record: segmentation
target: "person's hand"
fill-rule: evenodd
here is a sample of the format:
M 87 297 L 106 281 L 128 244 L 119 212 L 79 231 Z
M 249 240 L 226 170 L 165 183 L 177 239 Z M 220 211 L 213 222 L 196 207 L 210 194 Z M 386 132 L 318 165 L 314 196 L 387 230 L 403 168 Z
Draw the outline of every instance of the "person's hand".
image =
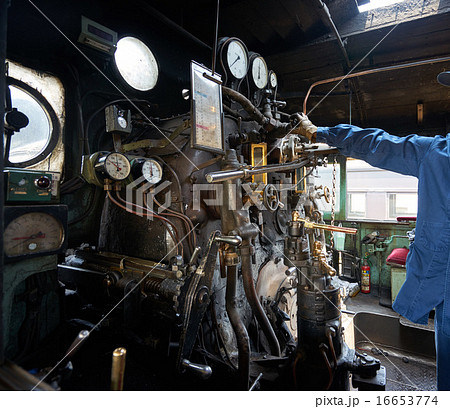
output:
M 295 125 L 294 125 L 296 129 L 298 134 L 304 136 L 314 143 L 316 138 L 317 128 L 308 118 L 304 113 L 296 113 L 294 119 Z

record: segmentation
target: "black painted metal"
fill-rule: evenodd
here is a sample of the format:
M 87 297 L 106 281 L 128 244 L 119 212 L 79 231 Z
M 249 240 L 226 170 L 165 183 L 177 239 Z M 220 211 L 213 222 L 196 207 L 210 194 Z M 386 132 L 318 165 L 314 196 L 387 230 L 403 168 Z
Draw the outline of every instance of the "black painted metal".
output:
M 7 9 L 9 5 L 9 0 L 0 0 L 0 95 L 2 98 L 5 93 L 5 69 L 6 47 L 7 25 Z M 2 364 L 4 360 L 3 332 L 3 313 L 2 309 L 3 279 L 3 234 L 1 235 L 0 242 L 0 364 Z M 4 200 L 3 179 L 3 144 L 0 144 L 0 172 L 2 175 L 0 178 L 0 228 L 3 233 L 3 215 Z M 2 118 L 0 122 L 0 134 L 3 135 L 4 126 L 3 122 L 4 112 L 4 104 L 0 103 L 0 118 Z

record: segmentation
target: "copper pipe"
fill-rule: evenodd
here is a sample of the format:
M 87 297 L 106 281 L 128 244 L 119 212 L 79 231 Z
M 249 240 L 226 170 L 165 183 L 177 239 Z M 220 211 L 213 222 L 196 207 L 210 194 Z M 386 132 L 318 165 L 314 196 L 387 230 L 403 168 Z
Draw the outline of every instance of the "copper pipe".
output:
M 327 337 L 329 342 L 330 350 L 331 350 L 334 362 L 334 368 L 336 371 L 337 367 L 337 358 L 333 342 L 333 334 L 336 334 L 336 332 L 330 329 L 327 334 Z
M 308 99 L 313 88 L 319 85 L 325 84 L 346 79 L 367 75 L 382 72 L 390 71 L 400 69 L 413 67 L 423 65 L 436 63 L 448 61 L 450 60 L 450 56 L 446 56 L 448 57 L 443 57 L 418 61 L 414 62 L 390 66 L 371 69 L 358 72 L 352 73 L 345 75 L 317 81 L 312 84 L 308 90 L 303 103 L 303 113 L 307 113 L 306 107 Z
M 248 334 L 237 309 L 236 290 L 237 274 L 237 270 L 236 266 L 228 266 L 227 269 L 226 304 L 226 310 L 236 337 L 238 348 L 238 364 L 240 383 L 242 389 L 246 391 L 248 390 L 249 382 L 250 360 L 250 342 Z
M 241 247 L 241 259 L 243 283 L 246 297 L 257 320 L 266 337 L 271 349 L 271 353 L 276 356 L 280 356 L 281 354 L 280 346 L 277 338 L 269 320 L 264 310 L 259 301 L 254 284 L 252 270 L 252 266 L 250 252 L 250 246 L 247 241 L 247 245 Z
M 126 348 L 118 348 L 114 350 L 112 359 L 111 382 L 111 390 L 116 391 L 123 391 L 123 383 L 125 367 L 126 357 Z
M 333 374 L 331 366 L 326 353 L 325 349 L 321 348 L 321 353 L 323 357 L 328 370 L 329 376 L 329 381 L 326 387 L 325 386 L 325 390 L 329 390 L 330 386 L 331 387 L 333 380 Z

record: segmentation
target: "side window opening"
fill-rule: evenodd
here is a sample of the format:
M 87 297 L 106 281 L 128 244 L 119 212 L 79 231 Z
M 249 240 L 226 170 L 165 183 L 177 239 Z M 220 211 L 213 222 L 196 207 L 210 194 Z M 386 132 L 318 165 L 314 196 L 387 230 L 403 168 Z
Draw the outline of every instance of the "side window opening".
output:
M 396 173 L 373 167 L 362 160 L 358 160 L 347 158 L 347 195 L 346 210 L 348 219 L 384 221 L 393 221 L 399 216 L 416 216 L 417 212 L 417 190 L 418 182 L 417 178 Z
M 64 89 L 59 79 L 51 75 L 28 68 L 8 60 L 8 71 L 7 84 L 11 98 L 10 109 L 16 109 L 26 115 L 29 123 L 19 130 L 15 130 L 10 138 L 9 152 L 5 160 L 5 166 L 61 172 L 64 158 L 64 149 L 62 135 L 65 117 L 64 106 Z M 4 143 L 8 142 L 4 134 Z

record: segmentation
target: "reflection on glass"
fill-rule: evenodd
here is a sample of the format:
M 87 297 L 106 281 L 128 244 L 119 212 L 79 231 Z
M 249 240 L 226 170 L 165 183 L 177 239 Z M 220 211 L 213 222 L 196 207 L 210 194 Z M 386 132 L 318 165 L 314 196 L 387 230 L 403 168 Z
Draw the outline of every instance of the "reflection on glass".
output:
M 11 94 L 12 106 L 17 109 L 28 117 L 29 121 L 28 125 L 12 135 L 11 140 L 11 144 L 9 157 L 9 161 L 13 163 L 18 163 L 27 161 L 32 159 L 39 155 L 46 147 L 50 140 L 52 130 L 50 121 L 46 112 L 38 100 L 21 89 L 11 85 L 9 87 Z

